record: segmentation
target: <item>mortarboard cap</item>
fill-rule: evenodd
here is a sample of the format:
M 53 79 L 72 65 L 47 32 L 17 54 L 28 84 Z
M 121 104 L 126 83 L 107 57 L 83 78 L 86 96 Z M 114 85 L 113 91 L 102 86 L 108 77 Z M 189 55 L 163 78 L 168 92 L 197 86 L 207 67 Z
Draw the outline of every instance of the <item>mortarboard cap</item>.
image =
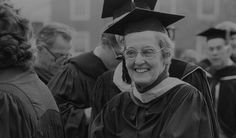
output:
M 153 11 L 151 10 L 139 8 L 135 8 L 130 12 L 129 13 L 124 15 L 123 17 L 118 20 L 114 20 L 114 22 L 103 32 L 108 33 L 110 33 L 122 35 L 128 34 L 133 32 L 137 32 L 147 30 L 149 30 L 161 32 L 166 32 L 166 27 L 176 22 L 184 17 L 184 16 L 172 14 L 165 13 Z
M 104 0 L 103 8 L 102 13 L 102 18 L 111 17 L 114 19 L 121 16 L 122 15 L 126 13 L 131 11 L 137 7 L 147 9 L 154 10 L 157 0 Z
M 207 41 L 208 40 L 216 38 L 221 38 L 226 39 L 227 37 L 227 31 L 225 30 L 213 28 L 210 28 L 198 34 L 198 36 L 206 37 Z

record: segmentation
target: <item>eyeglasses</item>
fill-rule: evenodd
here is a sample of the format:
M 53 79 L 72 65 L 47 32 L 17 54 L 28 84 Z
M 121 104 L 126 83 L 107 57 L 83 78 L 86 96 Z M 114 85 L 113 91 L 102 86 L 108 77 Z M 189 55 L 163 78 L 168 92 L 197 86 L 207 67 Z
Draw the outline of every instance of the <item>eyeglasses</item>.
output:
M 55 62 L 58 58 L 59 58 L 63 56 L 69 56 L 67 57 L 71 56 L 69 54 L 59 53 L 53 53 L 47 46 L 43 45 L 39 45 L 38 47 L 37 45 L 37 49 L 40 51 L 42 51 L 42 49 L 45 49 L 53 58 Z
M 125 58 L 129 59 L 133 59 L 137 57 L 138 53 L 139 53 L 145 58 L 152 58 L 158 53 L 165 48 L 162 48 L 158 50 L 157 50 L 150 48 L 145 48 L 140 51 L 140 52 L 134 49 L 129 49 L 125 50 L 124 54 Z
M 57 31 L 44 31 L 40 33 L 38 37 L 39 40 L 48 41 L 52 39 L 52 40 L 56 38 L 55 37 L 58 35 L 61 35 L 63 39 L 64 39 L 69 42 L 70 40 L 71 42 L 72 37 L 69 35 L 63 32 Z

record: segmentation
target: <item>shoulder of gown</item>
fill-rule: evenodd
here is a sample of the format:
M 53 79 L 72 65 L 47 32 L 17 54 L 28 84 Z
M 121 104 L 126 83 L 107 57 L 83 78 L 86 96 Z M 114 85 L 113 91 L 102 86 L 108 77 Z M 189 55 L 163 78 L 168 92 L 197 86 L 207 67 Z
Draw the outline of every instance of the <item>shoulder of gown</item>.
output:
M 6 92 L 2 90 L 0 90 L 0 121 L 1 119 L 0 128 L 0 137 L 5 138 L 17 137 L 20 138 L 31 138 L 35 136 L 36 132 L 36 116 L 32 109 L 32 107 L 27 108 L 29 105 L 25 105 L 24 101 L 18 97 L 12 94 Z
M 205 100 L 201 93 L 195 88 L 189 85 L 182 87 L 178 94 L 173 94 L 174 99 L 169 101 L 170 105 L 166 111 L 163 111 L 164 116 L 162 120 L 164 123 L 161 133 L 157 137 L 164 138 L 168 137 L 185 138 L 193 137 L 194 138 L 215 138 L 211 121 L 211 117 Z M 121 93 L 110 100 L 96 118 L 93 123 L 90 131 L 92 138 L 103 137 L 111 137 L 116 136 L 117 124 L 118 123 L 116 118 L 119 116 L 122 116 L 127 107 L 127 103 L 131 101 L 131 98 L 129 97 L 129 93 Z M 124 128 L 128 126 L 126 126 L 118 126 Z M 157 125 L 159 124 L 154 124 Z
M 94 80 L 84 74 L 76 69 L 73 64 L 67 64 L 64 69 L 56 74 L 49 82 L 47 86 L 48 86 L 52 93 L 58 105 L 63 104 L 67 102 L 69 102 L 80 108 L 84 108 L 89 107 L 89 101 L 88 103 L 89 97 L 89 96 L 88 92 L 87 92 Z
M 7 137 L 32 138 L 36 137 L 39 138 L 48 138 L 53 137 L 64 138 L 64 131 L 63 126 L 61 120 L 60 114 L 57 110 L 53 109 L 49 109 L 46 111 L 39 114 L 42 114 L 42 116 L 38 116 L 38 112 L 36 112 L 35 106 L 32 105 L 30 97 L 24 92 L 19 88 L 13 84 L 4 84 L 6 85 L 1 85 L 0 92 L 0 99 L 1 105 L 0 110 L 0 117 L 2 121 L 0 124 L 1 125 L 0 129 L 2 129 L 0 133 L 0 135 L 6 135 L 0 137 L 9 138 Z M 39 106 L 45 106 L 38 104 L 39 108 L 42 108 Z M 39 103 L 34 103 L 37 104 Z M 11 136 L 14 135 L 16 136 Z

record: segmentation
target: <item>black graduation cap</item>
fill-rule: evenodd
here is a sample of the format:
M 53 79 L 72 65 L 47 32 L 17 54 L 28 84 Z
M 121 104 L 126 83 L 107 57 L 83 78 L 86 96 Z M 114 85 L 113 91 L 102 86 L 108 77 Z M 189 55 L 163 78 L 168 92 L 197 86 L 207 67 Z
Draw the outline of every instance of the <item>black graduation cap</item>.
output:
M 210 28 L 198 34 L 198 36 L 206 37 L 207 41 L 208 40 L 216 38 L 220 38 L 227 39 L 227 31 L 226 30 L 218 29 L 211 27 L 213 28 Z
M 145 30 L 149 30 L 162 32 L 166 32 L 166 27 L 176 22 L 184 17 L 185 16 L 180 15 L 158 12 L 146 9 L 136 7 L 135 9 L 134 9 L 130 12 L 122 16 L 123 17 L 117 20 L 113 20 L 115 21 L 103 32 L 108 33 L 123 35 L 133 32 L 137 32 Z
M 114 19 L 124 14 L 125 13 L 132 11 L 133 9 L 137 7 L 147 9 L 154 10 L 157 0 L 104 0 L 102 15 L 102 18 L 111 17 Z

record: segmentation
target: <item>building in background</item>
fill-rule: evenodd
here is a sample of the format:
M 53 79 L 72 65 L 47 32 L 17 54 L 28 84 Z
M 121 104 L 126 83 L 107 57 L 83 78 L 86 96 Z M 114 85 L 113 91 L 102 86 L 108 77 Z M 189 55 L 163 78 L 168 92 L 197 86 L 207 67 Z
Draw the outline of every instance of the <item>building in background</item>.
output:
M 196 49 L 199 53 L 204 54 L 204 50 L 205 40 L 196 36 L 198 33 L 205 29 L 215 25 L 220 22 L 227 20 L 231 21 L 236 22 L 236 11 L 235 7 L 236 5 L 236 1 L 234 0 L 158 0 L 158 5 L 156 6 L 156 10 L 167 12 L 180 14 L 185 15 L 185 19 L 184 19 L 176 24 L 175 23 L 176 31 L 176 56 L 180 56 L 180 51 L 183 51 L 183 49 Z
M 75 47 L 75 51 L 78 52 L 88 51 L 94 48 L 98 45 L 100 36 L 100 34 L 104 28 L 105 24 L 107 24 L 109 20 L 105 20 L 101 19 L 103 0 L 51 0 L 51 11 L 52 17 L 51 15 L 51 20 L 64 23 L 72 26 L 77 29 L 77 34 L 76 34 L 74 43 Z
M 70 25 L 76 29 L 78 33 L 75 37 L 74 41 L 75 51 L 78 52 L 88 51 L 96 47 L 99 41 L 99 35 L 106 24 L 111 20 L 107 20 L 101 19 L 103 0 L 11 0 L 14 1 L 22 7 L 25 14 L 30 17 L 33 21 L 35 26 L 40 27 L 40 22 L 49 21 L 54 21 L 59 22 Z M 225 20 L 228 20 L 236 22 L 236 0 L 158 0 L 156 7 L 156 10 L 164 12 L 180 14 L 187 16 L 183 20 L 175 24 L 176 32 L 175 38 L 176 46 L 176 56 L 179 56 L 181 51 L 184 49 L 195 49 L 201 53 L 204 49 L 203 45 L 205 45 L 204 40 L 201 38 L 196 37 L 196 34 L 207 28 Z

